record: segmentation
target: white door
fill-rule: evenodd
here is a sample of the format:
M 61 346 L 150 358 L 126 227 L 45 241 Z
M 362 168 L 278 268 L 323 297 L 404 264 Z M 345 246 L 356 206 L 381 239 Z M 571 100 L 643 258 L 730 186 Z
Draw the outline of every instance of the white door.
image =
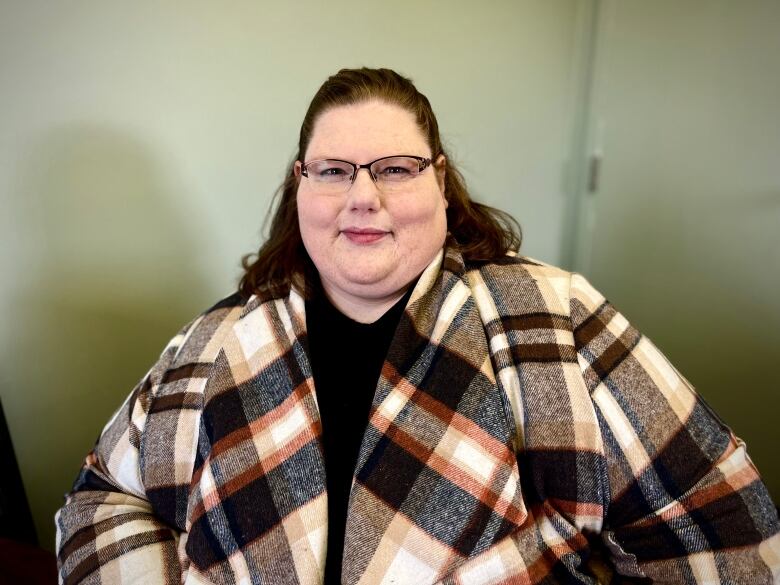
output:
M 607 0 L 600 2 L 588 143 L 590 153 L 601 157 L 595 189 L 582 195 L 574 264 L 665 353 L 746 443 L 775 500 L 780 502 L 780 459 L 775 451 L 780 440 L 780 132 L 780 1 L 733 1 Z

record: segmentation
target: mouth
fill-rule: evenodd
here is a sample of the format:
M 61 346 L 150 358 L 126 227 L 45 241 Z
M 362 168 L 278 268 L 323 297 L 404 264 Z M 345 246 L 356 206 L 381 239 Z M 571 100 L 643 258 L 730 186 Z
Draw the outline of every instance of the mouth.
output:
M 340 231 L 350 242 L 358 244 L 370 244 L 379 241 L 390 233 L 389 231 L 373 228 L 366 228 L 349 227 Z

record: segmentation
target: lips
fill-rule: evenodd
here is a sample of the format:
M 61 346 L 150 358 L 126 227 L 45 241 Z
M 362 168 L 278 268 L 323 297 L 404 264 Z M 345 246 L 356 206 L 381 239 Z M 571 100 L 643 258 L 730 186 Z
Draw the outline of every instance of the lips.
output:
M 342 230 L 341 232 L 350 242 L 358 244 L 370 244 L 380 240 L 391 232 L 374 228 L 367 228 L 349 227 Z

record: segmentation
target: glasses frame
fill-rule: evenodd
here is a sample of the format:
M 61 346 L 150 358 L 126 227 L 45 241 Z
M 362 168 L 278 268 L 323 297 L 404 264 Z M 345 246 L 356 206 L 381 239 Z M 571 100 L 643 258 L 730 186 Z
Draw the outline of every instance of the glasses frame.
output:
M 350 177 L 348 190 L 356 179 L 358 172 L 362 169 L 366 169 L 375 184 L 379 186 L 378 178 L 370 168 L 375 164 L 383 160 L 401 157 L 415 159 L 418 163 L 418 175 L 412 178 L 415 178 L 433 163 L 432 158 L 427 158 L 414 155 L 400 154 L 381 157 L 365 164 L 359 164 L 341 159 L 330 158 L 324 159 L 317 159 L 304 163 L 300 162 L 300 172 L 302 176 L 309 178 L 308 171 L 309 165 L 319 162 L 326 161 L 331 161 L 343 163 L 349 165 L 354 169 Z

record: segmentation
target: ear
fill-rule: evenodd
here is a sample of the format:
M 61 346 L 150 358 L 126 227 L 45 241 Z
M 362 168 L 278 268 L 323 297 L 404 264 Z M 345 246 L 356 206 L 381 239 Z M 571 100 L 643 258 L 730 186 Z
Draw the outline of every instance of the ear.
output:
M 293 171 L 295 176 L 299 178 L 301 175 L 302 168 L 302 164 L 300 160 L 296 160 L 294 164 Z
M 446 158 L 442 153 L 433 163 L 434 170 L 436 174 L 436 179 L 441 192 L 445 199 L 445 208 L 447 204 L 446 192 L 445 191 Z

